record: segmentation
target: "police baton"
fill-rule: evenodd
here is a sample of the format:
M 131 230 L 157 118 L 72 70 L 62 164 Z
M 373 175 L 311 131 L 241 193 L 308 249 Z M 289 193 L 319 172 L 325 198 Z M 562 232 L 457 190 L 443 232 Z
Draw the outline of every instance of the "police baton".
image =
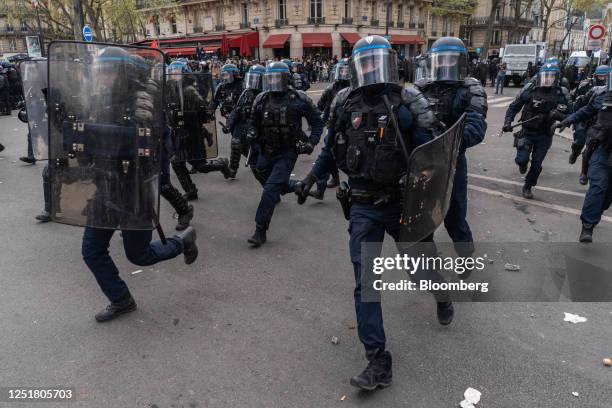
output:
M 511 128 L 514 129 L 514 128 L 537 119 L 540 119 L 539 115 L 537 115 L 529 119 L 517 123 L 513 125 L 511 125 Z M 499 131 L 498 137 L 501 137 L 504 132 L 503 128 Z
M 393 108 L 386 94 L 381 96 L 390 117 L 392 123 L 396 130 L 396 144 L 398 140 L 403 153 L 405 159 L 407 164 L 409 161 L 409 150 L 403 137 L 401 133 L 399 125 L 396 117 L 394 113 Z

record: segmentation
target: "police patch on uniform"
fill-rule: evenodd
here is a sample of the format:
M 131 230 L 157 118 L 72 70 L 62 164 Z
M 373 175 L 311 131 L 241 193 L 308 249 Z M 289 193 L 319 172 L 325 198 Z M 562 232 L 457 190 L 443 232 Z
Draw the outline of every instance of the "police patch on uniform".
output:
M 360 112 L 352 112 L 351 115 L 351 122 L 354 129 L 358 129 L 360 126 L 362 122 L 362 118 L 363 114 Z

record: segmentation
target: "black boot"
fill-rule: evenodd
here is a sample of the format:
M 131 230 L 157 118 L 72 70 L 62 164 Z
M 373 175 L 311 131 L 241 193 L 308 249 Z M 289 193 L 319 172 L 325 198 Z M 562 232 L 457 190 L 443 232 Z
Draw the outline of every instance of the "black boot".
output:
M 181 239 L 183 243 L 183 248 L 184 262 L 188 265 L 194 263 L 198 256 L 198 249 L 196 243 L 196 232 L 193 227 L 189 226 L 184 231 L 176 236 Z
M 586 174 L 582 173 L 581 173 L 579 177 L 579 183 L 582 185 L 587 185 L 588 183 L 588 178 Z
M 230 155 L 229 164 L 229 174 L 230 178 L 235 178 L 240 164 L 240 160 L 242 153 L 242 145 L 239 141 L 232 140 Z
M 448 325 L 452 322 L 454 315 L 454 308 L 452 302 L 437 302 L 437 316 L 438 320 L 441 325 Z
M 5 149 L 4 145 L 0 144 L 0 152 L 1 152 Z
M 310 193 L 312 186 L 317 182 L 317 178 L 312 174 L 308 174 L 304 179 L 297 182 L 295 188 L 295 193 L 298 198 L 298 204 L 303 205 Z
M 19 160 L 28 164 L 34 164 L 36 163 L 36 159 L 32 157 L 20 157 Z
M 528 165 L 527 163 L 525 164 L 519 165 L 519 170 L 520 174 L 525 174 L 527 171 Z
M 391 385 L 392 381 L 392 358 L 390 352 L 377 349 L 366 352 L 366 357 L 369 362 L 367 366 L 362 373 L 350 379 L 350 384 L 356 387 L 366 390 L 371 391 L 379 387 L 383 388 Z
M 581 233 L 579 238 L 579 242 L 584 243 L 591 243 L 593 240 L 593 233 L 594 225 L 592 224 L 582 223 L 582 228 Z
M 193 216 L 194 211 L 193 206 L 188 204 L 187 200 L 181 195 L 179 191 L 170 184 L 166 184 L 161 187 L 160 192 L 163 198 L 169 202 L 176 212 L 178 216 L 178 222 L 176 228 L 177 231 L 185 230 L 188 226 Z
M 266 234 L 267 227 L 264 225 L 260 224 L 256 224 L 256 228 L 255 232 L 252 237 L 248 238 L 248 242 L 253 245 L 254 249 L 260 246 L 265 243 L 267 239 Z
M 327 187 L 330 188 L 334 188 L 339 186 L 340 182 L 339 177 L 339 173 L 337 172 L 333 173 L 332 173 L 330 178 L 328 182 L 327 183 Z
M 571 148 L 571 152 L 569 158 L 569 164 L 574 164 L 576 161 L 582 150 L 583 146 L 578 144 L 572 143 Z
M 186 201 L 198 200 L 197 189 L 191 178 L 185 162 L 172 162 L 172 167 L 185 193 L 183 197 Z
M 95 320 L 98 322 L 105 322 L 113 319 L 121 315 L 135 311 L 137 307 L 136 303 L 130 293 L 129 293 L 121 299 L 115 302 L 111 302 L 104 310 L 95 315 Z
M 34 218 L 42 223 L 44 223 L 52 221 L 49 211 L 44 210 Z
M 533 194 L 531 190 L 531 186 L 524 185 L 522 189 L 522 194 L 524 198 L 529 199 L 533 199 Z
M 317 182 L 317 188 L 314 192 L 310 191 L 309 194 L 312 197 L 318 200 L 323 200 L 325 191 L 327 187 L 327 183 L 323 182 Z

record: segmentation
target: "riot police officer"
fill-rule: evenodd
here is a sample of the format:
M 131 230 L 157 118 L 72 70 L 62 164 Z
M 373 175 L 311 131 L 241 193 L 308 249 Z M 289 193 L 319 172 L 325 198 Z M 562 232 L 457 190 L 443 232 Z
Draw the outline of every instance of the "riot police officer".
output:
M 521 174 L 527 173 L 522 191 L 523 197 L 529 199 L 533 198 L 532 188 L 536 185 L 542 169 L 542 163 L 552 143 L 553 135 L 550 130 L 555 120 L 563 118 L 567 111 L 570 100 L 569 91 L 565 88 L 560 86 L 560 71 L 558 66 L 552 63 L 547 63 L 542 66 L 537 75 L 536 81 L 527 83 L 509 106 L 505 116 L 505 121 L 502 130 L 509 133 L 512 129 L 511 121 L 522 110 L 521 122 L 522 130 L 515 135 L 514 144 L 517 150 L 515 161 Z
M 245 76 L 244 83 L 244 90 L 240 96 L 236 106 L 230 115 L 227 121 L 227 126 L 232 135 L 231 144 L 231 150 L 229 166 L 231 176 L 235 177 L 238 169 L 241 155 L 247 155 L 249 148 L 246 138 L 252 105 L 256 97 L 262 90 L 263 76 L 266 68 L 261 65 L 256 64 L 251 67 Z M 250 158 L 254 160 L 255 156 Z
M 311 154 L 315 146 L 319 141 L 323 128 L 320 112 L 306 93 L 296 90 L 289 86 L 291 72 L 283 62 L 274 62 L 269 64 L 264 75 L 264 91 L 257 96 L 252 106 L 248 134 L 252 144 L 251 149 L 255 151 L 257 158 L 251 169 L 264 188 L 255 219 L 256 225 L 255 234 L 248 240 L 255 248 L 266 242 L 266 233 L 276 205 L 280 200 L 280 195 L 294 191 L 295 185 L 290 182 L 290 176 L 299 154 Z M 302 130 L 302 118 L 306 119 L 312 130 L 308 136 Z
M 456 244 L 457 253 L 463 256 L 468 256 L 474 251 L 472 233 L 466 219 L 467 213 L 467 195 L 468 173 L 467 162 L 465 153 L 466 149 L 481 143 L 485 136 L 487 127 L 486 117 L 487 111 L 487 95 L 479 81 L 471 77 L 467 77 L 468 55 L 467 50 L 462 40 L 454 37 L 444 37 L 435 41 L 428 53 L 427 66 L 427 78 L 417 81 L 415 85 L 427 98 L 430 102 L 437 118 L 444 124 L 446 128 L 450 128 L 464 113 L 466 114 L 462 145 L 457 161 L 450 206 L 445 218 L 444 223 L 450 237 Z
M 601 65 L 596 68 L 592 78 L 581 81 L 577 88 L 572 93 L 572 98 L 574 102 L 573 109 L 575 111 L 588 104 L 589 100 L 587 95 L 593 87 L 605 85 L 608 74 L 609 68 L 607 65 Z M 586 142 L 587 132 L 588 128 L 592 125 L 592 119 L 591 121 L 576 123 L 574 126 L 574 131 L 573 136 L 574 140 L 571 146 L 571 152 L 569 158 L 569 163 L 574 165 Z
M 310 88 L 310 83 L 306 74 L 304 71 L 303 63 L 299 62 L 293 62 L 290 70 L 292 71 L 291 82 L 291 86 L 297 90 L 306 91 Z
M 62 46 L 49 46 L 49 104 L 51 113 L 49 169 L 52 188 L 51 216 L 56 221 L 85 227 L 82 244 L 82 257 L 110 302 L 107 308 L 94 317 L 100 323 L 136 310 L 136 304 L 126 284 L 119 276 L 119 272 L 108 252 L 109 245 L 116 228 L 122 230 L 123 244 L 128 259 L 134 264 L 146 266 L 183 254 L 186 264 L 194 263 L 198 254 L 195 231 L 191 226 L 180 234 L 167 238 L 166 243 L 152 242 L 152 229 L 158 225 L 157 210 L 160 142 L 163 125 L 161 74 L 154 74 L 153 64 L 130 54 L 118 46 L 71 44 L 62 43 Z M 71 205 L 59 209 L 62 186 L 82 179 L 82 183 L 73 185 L 73 192 L 62 199 L 71 201 Z M 84 81 L 75 81 L 81 72 L 89 78 L 87 90 L 80 88 Z M 83 64 L 70 64 L 77 56 Z M 158 64 L 162 66 L 162 53 L 158 57 Z M 148 86 L 150 82 L 157 82 L 156 86 Z M 78 188 L 88 189 L 79 193 Z
M 603 212 L 609 208 L 612 202 L 612 103 L 612 70 L 608 70 L 606 85 L 593 88 L 590 100 L 587 104 L 560 122 L 554 124 L 552 129 L 566 127 L 572 124 L 587 121 L 593 119 L 593 123 L 589 131 L 589 144 L 594 148 L 590 157 L 583 157 L 583 160 L 588 160 L 588 175 L 589 188 L 585 196 L 581 214 L 582 225 L 579 242 L 592 243 L 594 227 L 600 222 Z
M 237 102 L 243 90 L 243 83 L 238 79 L 239 70 L 235 64 L 224 64 L 221 69 L 221 82 L 215 90 L 213 101 L 213 108 L 220 107 L 221 115 L 225 118 L 227 118 L 236 105 Z
M 368 285 L 362 284 L 372 272 L 364 258 L 379 256 L 385 232 L 399 243 L 402 214 L 402 182 L 407 174 L 407 158 L 412 148 L 433 139 L 432 129 L 439 129 L 439 124 L 426 99 L 416 88 L 404 89 L 398 85 L 398 74 L 395 52 L 387 40 L 379 36 L 368 36 L 355 43 L 350 62 L 351 87 L 340 90 L 331 106 L 326 143 L 310 173 L 296 187 L 296 194 L 304 200 L 317 178 L 323 177 L 335 165 L 348 175 L 348 184 L 343 182 L 338 194 L 345 216 L 349 221 L 349 248 L 355 279 L 354 297 L 359 337 L 365 348 L 368 364 L 364 371 L 350 380 L 351 385 L 367 390 L 392 385 L 392 357 L 386 346 L 380 299 L 364 298 Z M 451 323 L 453 316 L 453 307 L 446 292 L 434 292 L 438 305 L 438 319 L 443 326 Z M 428 253 L 435 252 L 432 241 L 434 230 L 427 230 L 421 239 L 429 243 Z M 368 252 L 361 246 L 366 243 L 376 247 Z M 436 281 L 440 277 L 433 273 L 428 277 Z M 420 280 L 418 271 L 410 278 Z
M 317 106 L 320 111 L 322 111 L 322 118 L 324 123 L 328 122 L 332 101 L 340 90 L 350 86 L 350 77 L 348 59 L 344 58 L 339 61 L 335 67 L 334 82 L 326 88 L 318 102 Z M 325 191 L 327 187 L 331 188 L 336 187 L 340 184 L 338 169 L 334 168 L 331 172 L 331 177 L 326 177 L 318 181 L 317 182 L 317 190 L 309 195 L 317 199 L 323 199 Z

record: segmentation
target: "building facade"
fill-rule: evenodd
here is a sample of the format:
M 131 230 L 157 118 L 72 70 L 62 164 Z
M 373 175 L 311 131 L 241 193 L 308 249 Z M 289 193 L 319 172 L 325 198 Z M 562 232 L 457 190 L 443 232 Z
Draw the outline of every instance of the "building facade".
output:
M 323 57 L 348 56 L 354 43 L 363 37 L 371 34 L 388 35 L 393 46 L 401 56 L 413 56 L 425 51 L 428 35 L 440 36 L 445 33 L 458 35 L 464 18 L 454 16 L 440 19 L 432 14 L 432 3 L 427 0 L 292 0 L 195 0 L 175 2 L 161 7 L 150 7 L 152 3 L 145 1 L 138 2 L 139 11 L 145 16 L 146 26 L 145 31 L 141 33 L 141 44 L 149 44 L 155 41 L 171 55 L 194 55 L 197 47 L 205 52 L 217 52 L 224 37 L 228 40 L 231 54 L 244 54 L 244 47 L 248 47 L 251 55 L 262 58 L 284 57 L 299 58 L 317 55 Z

